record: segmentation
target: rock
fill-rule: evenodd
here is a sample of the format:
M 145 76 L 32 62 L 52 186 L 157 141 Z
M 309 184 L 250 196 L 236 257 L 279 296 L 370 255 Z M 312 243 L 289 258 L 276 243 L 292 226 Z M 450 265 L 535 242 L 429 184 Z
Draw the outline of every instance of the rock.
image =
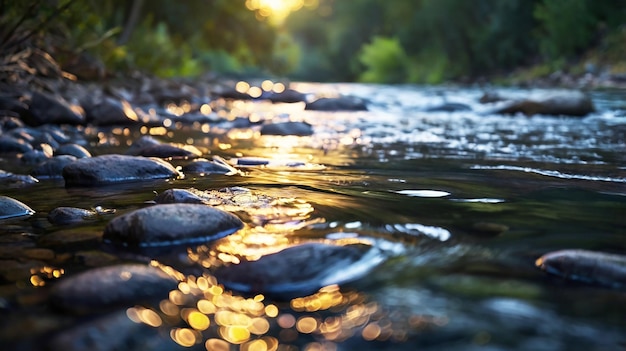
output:
M 133 110 L 129 103 L 123 100 L 122 101 L 109 97 L 102 97 L 98 102 L 87 101 L 82 104 L 86 114 L 87 121 L 95 125 L 103 126 L 108 125 L 126 125 L 138 123 L 138 116 Z
M 90 219 L 94 219 L 98 215 L 96 211 L 79 208 L 71 207 L 57 207 L 49 212 L 47 217 L 49 222 L 53 224 L 68 224 L 81 222 Z
M 282 92 L 278 93 L 272 91 L 267 97 L 267 99 L 275 103 L 281 102 L 284 103 L 293 103 L 302 102 L 306 101 L 306 94 L 297 91 L 292 89 L 287 89 Z
M 36 165 L 41 163 L 49 159 L 50 155 L 43 151 L 39 150 L 31 150 L 21 155 L 20 159 L 24 164 L 31 165 Z
M 0 118 L 0 131 L 1 131 L 5 132 L 13 129 L 20 128 L 24 127 L 24 124 L 18 117 L 9 115 L 7 113 L 11 111 L 4 111 L 5 116 Z
M 232 234 L 242 228 L 243 224 L 239 218 L 232 214 L 206 205 L 194 204 L 162 204 L 140 209 L 117 217 L 110 221 L 105 228 L 103 239 L 108 242 L 133 247 L 143 247 L 172 245 L 195 242 L 201 242 L 213 240 Z
M 92 269 L 72 276 L 66 276 L 55 283 L 50 292 L 50 301 L 53 306 L 60 309 L 76 313 L 90 313 L 110 310 L 117 307 L 130 307 L 137 304 L 146 303 L 168 297 L 168 292 L 176 288 L 178 282 L 158 268 L 141 264 L 123 264 Z
M 32 216 L 36 212 L 23 203 L 17 200 L 7 196 L 0 196 L 0 220 L 20 218 L 24 218 Z
M 362 99 L 355 97 L 343 96 L 345 97 L 331 98 L 321 98 L 315 101 L 306 104 L 305 110 L 332 111 L 366 111 L 367 109 L 366 102 Z
M 27 175 L 15 174 L 1 170 L 0 171 L 0 184 L 4 185 L 15 186 L 21 186 L 25 185 L 38 183 L 37 179 L 31 176 Z
M 216 157 L 214 160 L 208 160 L 203 158 L 201 159 L 197 159 L 183 166 L 182 170 L 184 174 L 219 174 L 232 175 L 238 173 L 237 169 L 236 169 L 229 165 L 224 161 Z
M 262 126 L 261 131 L 261 135 L 288 135 L 305 136 L 309 136 L 313 134 L 313 129 L 311 125 L 305 122 L 293 122 L 284 122 L 268 124 Z
M 583 250 L 561 250 L 546 254 L 536 260 L 535 264 L 540 268 L 550 274 L 556 275 L 567 279 L 574 280 L 616 288 L 626 288 L 626 256 L 606 253 Z
M 180 175 L 178 171 L 169 163 L 160 159 L 111 154 L 94 157 L 80 159 L 63 167 L 63 176 L 66 186 L 92 186 L 117 183 L 168 178 L 176 177 Z
M 82 146 L 77 144 L 66 144 L 62 145 L 54 151 L 55 156 L 65 155 L 69 155 L 73 156 L 77 158 L 84 158 L 91 157 L 91 153 L 86 149 Z
M 46 349 L 50 351 L 114 351 L 118 350 L 133 351 L 149 350 L 154 351 L 179 351 L 185 349 L 177 344 L 168 336 L 162 335 L 158 329 L 142 323 L 138 323 L 130 319 L 124 309 L 107 315 L 79 323 L 71 328 L 60 331 L 47 340 Z
M 191 145 L 168 143 L 162 143 L 151 137 L 147 136 L 143 136 L 134 143 L 128 151 L 127 154 L 137 156 L 167 158 L 193 158 L 201 156 L 202 152 L 195 147 Z
M 425 111 L 430 112 L 450 112 L 471 111 L 471 107 L 465 104 L 459 103 L 447 102 L 440 105 L 430 107 L 426 109 L 425 110 Z
M 236 159 L 236 164 L 242 166 L 255 166 L 268 165 L 270 162 L 270 160 L 266 158 L 256 157 L 242 157 Z
M 8 135 L 0 135 L 0 153 L 25 153 L 33 150 L 33 147 L 28 143 L 20 139 L 18 139 Z
M 204 200 L 200 197 L 191 191 L 184 189 L 168 189 L 160 194 L 158 194 L 154 201 L 158 204 L 187 203 L 198 204 L 203 204 Z
M 17 114 L 23 118 L 29 118 L 30 114 L 28 105 L 24 102 L 24 98 L 21 93 L 10 94 L 6 94 L 2 93 L 4 94 L 0 94 L 0 110 L 12 112 Z
M 568 92 L 566 93 L 557 93 L 551 94 L 539 99 L 528 99 L 513 101 L 503 107 L 497 109 L 494 113 L 505 114 L 512 114 L 521 113 L 528 116 L 539 114 L 548 115 L 585 116 L 596 110 L 590 97 L 582 92 Z
M 479 102 L 482 104 L 494 103 L 508 100 L 499 94 L 495 92 L 484 92 L 484 94 L 479 98 Z
M 230 289 L 245 293 L 255 294 L 259 293 L 276 298 L 285 299 L 312 294 L 324 286 L 335 284 L 341 284 L 356 280 L 366 274 L 383 260 L 383 256 L 373 247 L 363 244 L 354 244 L 342 246 L 322 243 L 306 243 L 287 248 L 281 251 L 264 256 L 255 261 L 243 261 L 239 264 L 218 267 L 214 273 L 220 283 Z
M 40 179 L 57 178 L 63 178 L 63 168 L 67 165 L 77 160 L 77 158 L 73 156 L 69 155 L 63 155 L 50 158 L 44 161 L 35 167 L 31 170 L 30 174 Z
M 82 108 L 79 106 L 70 104 L 61 97 L 39 92 L 34 92 L 31 99 L 29 111 L 30 111 L 30 118 L 26 119 L 25 122 L 30 125 L 35 126 L 46 124 L 62 124 L 81 125 L 85 123 L 85 119 Z

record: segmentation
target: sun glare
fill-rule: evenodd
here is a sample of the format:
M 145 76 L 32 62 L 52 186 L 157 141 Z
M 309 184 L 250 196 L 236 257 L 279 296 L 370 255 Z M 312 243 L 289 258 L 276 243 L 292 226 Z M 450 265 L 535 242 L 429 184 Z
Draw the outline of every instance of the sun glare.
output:
M 249 10 L 254 11 L 260 20 L 267 19 L 277 24 L 282 23 L 291 12 L 297 11 L 304 7 L 310 8 L 318 6 L 318 0 L 246 0 L 246 6 Z

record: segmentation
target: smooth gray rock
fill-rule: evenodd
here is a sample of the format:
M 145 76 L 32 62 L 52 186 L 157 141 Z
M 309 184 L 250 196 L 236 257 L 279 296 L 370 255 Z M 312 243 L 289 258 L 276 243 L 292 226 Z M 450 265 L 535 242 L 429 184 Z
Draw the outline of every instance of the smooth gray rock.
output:
M 132 144 L 127 153 L 129 155 L 149 157 L 168 158 L 193 158 L 201 156 L 202 152 L 192 145 L 187 145 L 163 143 L 149 136 L 143 136 Z
M 284 122 L 268 124 L 262 126 L 261 131 L 261 135 L 277 135 L 284 136 L 288 135 L 303 136 L 309 136 L 313 134 L 313 130 L 312 126 L 308 123 L 304 122 L 293 122 Z
M 239 264 L 219 267 L 214 273 L 220 283 L 231 289 L 245 293 L 260 293 L 280 299 L 285 299 L 312 294 L 324 286 L 335 284 L 341 284 L 361 278 L 382 261 L 383 257 L 377 249 L 365 244 L 355 244 L 342 246 L 322 243 L 306 243 L 287 248 L 276 253 L 264 256 L 255 261 L 243 261 Z
M 121 125 L 138 124 L 138 119 L 133 110 L 132 112 L 126 110 L 131 107 L 127 102 L 118 100 L 111 97 L 101 97 L 96 101 L 86 101 L 82 103 L 82 105 L 85 111 L 87 120 L 92 124 L 101 126 L 106 125 Z M 128 104 L 126 109 L 124 108 L 124 104 Z
M 19 201 L 10 197 L 6 196 L 0 196 L 0 220 L 19 218 L 24 218 L 32 216 L 36 212 L 30 208 L 30 207 Z
M 96 211 L 73 207 L 57 207 L 49 212 L 47 217 L 49 222 L 53 224 L 68 224 L 81 222 L 86 220 L 93 219 L 98 215 Z
M 159 204 L 185 203 L 199 204 L 203 204 L 204 200 L 202 198 L 190 191 L 185 189 L 169 189 L 159 194 L 158 194 L 154 201 Z
M 85 123 L 84 113 L 81 106 L 73 106 L 62 98 L 62 97 L 39 92 L 33 92 L 29 107 L 30 115 L 26 122 L 27 124 L 35 126 L 46 124 L 65 124 L 80 125 Z
M 182 172 L 185 174 L 225 174 L 229 175 L 237 173 L 236 169 L 224 162 L 208 160 L 206 159 L 196 159 L 182 167 Z
M 112 154 L 88 158 L 83 158 L 69 164 L 63 168 L 63 176 L 66 186 L 91 186 L 156 179 L 170 178 L 180 176 L 179 172 L 169 163 L 160 159 Z
M 345 97 L 329 98 L 321 98 L 312 102 L 306 104 L 305 110 L 332 111 L 366 111 L 367 109 L 366 102 L 362 99 L 354 97 L 346 96 Z
M 0 153 L 25 153 L 33 150 L 33 147 L 28 143 L 23 140 L 15 138 L 11 136 L 7 135 L 2 135 L 0 138 Z
M 550 274 L 560 276 L 566 279 L 574 280 L 616 288 L 626 288 L 626 255 L 620 255 L 584 250 L 562 250 L 551 252 L 544 255 L 535 262 L 538 267 Z
M 65 144 L 58 147 L 54 152 L 54 156 L 61 155 L 69 155 L 73 156 L 77 158 L 85 158 L 93 156 L 88 150 L 82 146 L 77 144 Z
M 206 205 L 186 204 L 162 204 L 140 209 L 117 217 L 110 221 L 104 230 L 103 239 L 107 242 L 133 247 L 145 247 L 171 245 L 199 242 L 204 242 L 221 238 L 236 232 L 243 227 L 242 221 L 235 215 Z
M 40 179 L 57 178 L 63 178 L 63 168 L 69 164 L 77 160 L 76 156 L 66 155 L 60 155 L 48 159 L 39 164 L 31 170 L 30 174 L 35 177 Z
M 278 103 L 280 102 L 285 103 L 293 103 L 306 101 L 306 94 L 297 91 L 292 89 L 287 89 L 282 92 L 278 93 L 273 92 L 267 95 L 267 99 L 273 102 Z
M 158 268 L 142 264 L 123 264 L 92 269 L 78 274 L 64 277 L 54 284 L 50 292 L 50 301 L 53 306 L 62 310 L 77 313 L 90 313 L 109 310 L 118 307 L 130 307 L 134 305 L 167 298 L 169 291 L 175 289 L 178 282 Z

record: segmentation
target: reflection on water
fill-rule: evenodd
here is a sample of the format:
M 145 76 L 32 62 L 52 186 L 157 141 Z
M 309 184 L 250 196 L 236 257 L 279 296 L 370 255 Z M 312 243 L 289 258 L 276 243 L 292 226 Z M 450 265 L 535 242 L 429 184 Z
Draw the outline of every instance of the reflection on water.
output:
M 147 259 L 177 280 L 179 285 L 154 305 L 146 304 L 127 308 L 126 315 L 134 326 L 148 326 L 183 348 L 214 350 L 478 350 L 611 350 L 626 344 L 624 333 L 625 292 L 548 278 L 534 266 L 535 259 L 552 250 L 576 248 L 625 254 L 626 120 L 621 114 L 623 95 L 594 93 L 600 111 L 585 118 L 501 116 L 490 113 L 491 106 L 477 103 L 482 91 L 469 89 L 300 83 L 291 86 L 302 91 L 329 96 L 340 93 L 369 99 L 369 111 L 351 112 L 304 111 L 304 104 L 273 104 L 266 101 L 228 101 L 220 98 L 200 106 L 194 121 L 184 121 L 191 103 L 169 104 L 160 111 L 126 111 L 149 124 L 143 127 L 86 128 L 94 154 L 125 153 L 135 139 L 147 135 L 182 146 L 193 145 L 208 159 L 218 159 L 237 170 L 229 175 L 189 174 L 180 179 L 95 189 L 65 189 L 61 184 L 44 181 L 31 193 L 9 187 L 5 195 L 17 197 L 38 212 L 31 220 L 3 224 L 0 272 L 1 284 L 0 308 L 7 313 L 0 336 L 12 334 L 44 339 L 52 332 L 63 332 L 66 327 L 91 321 L 62 315 L 47 308 L 43 295 L 55 281 L 85 269 L 146 257 L 126 252 L 104 252 L 96 239 L 109 218 L 65 228 L 48 224 L 44 215 L 55 207 L 70 205 L 85 208 L 101 207 L 123 212 L 146 206 L 156 194 L 172 188 L 189 190 L 204 203 L 238 215 L 245 223 L 243 230 L 217 241 L 176 251 L 165 258 L 156 255 Z M 217 277 L 217 269 L 261 261 L 285 250 L 307 244 L 367 248 L 360 260 L 352 261 L 324 276 L 341 282 L 318 285 L 312 292 L 283 300 L 269 294 L 231 292 Z M 305 122 L 313 126 L 314 134 L 306 137 L 260 135 L 261 123 Z M 449 113 L 425 111 L 446 101 L 469 105 L 470 110 Z M 312 260 L 301 267 L 277 267 L 295 278 L 325 263 Z M 4 170 L 26 173 L 23 165 L 0 162 Z M 526 96 L 527 91 L 509 90 L 507 96 Z M 177 159 L 170 161 L 181 169 L 189 160 Z M 90 334 L 100 330 L 87 323 Z M 168 118 L 162 121 L 155 118 L 165 112 Z M 249 93 L 252 85 L 237 87 Z M 276 85 L 260 89 L 283 89 Z

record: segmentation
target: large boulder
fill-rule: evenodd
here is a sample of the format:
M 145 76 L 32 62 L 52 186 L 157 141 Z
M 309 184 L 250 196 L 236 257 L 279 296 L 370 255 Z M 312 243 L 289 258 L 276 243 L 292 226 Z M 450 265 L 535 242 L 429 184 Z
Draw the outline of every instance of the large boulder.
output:
M 104 241 L 131 247 L 149 247 L 182 244 L 194 242 L 204 242 L 221 238 L 236 232 L 244 226 L 242 222 L 236 215 L 205 205 L 199 204 L 178 203 L 158 205 L 144 208 L 116 217 L 107 224 L 103 236 Z
M 63 168 L 63 176 L 66 186 L 92 186 L 126 182 L 159 179 L 176 177 L 180 175 L 178 171 L 169 163 L 161 159 L 113 154 L 87 158 L 83 158 L 69 164 Z

